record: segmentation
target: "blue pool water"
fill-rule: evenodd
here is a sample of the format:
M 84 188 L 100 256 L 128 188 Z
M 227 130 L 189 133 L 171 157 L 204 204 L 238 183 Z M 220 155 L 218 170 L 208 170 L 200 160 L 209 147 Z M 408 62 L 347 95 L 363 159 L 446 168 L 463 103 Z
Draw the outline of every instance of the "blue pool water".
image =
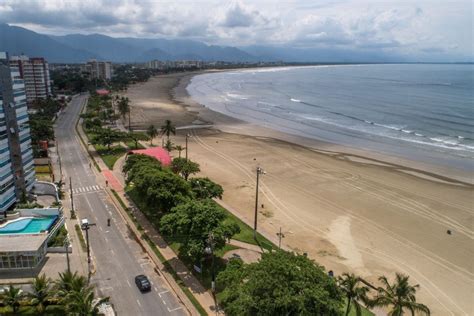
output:
M 9 223 L 0 229 L 0 234 L 27 234 L 40 233 L 38 232 L 49 230 L 49 229 L 57 218 L 57 216 L 47 216 L 49 217 L 37 218 L 28 218 L 22 219 Z

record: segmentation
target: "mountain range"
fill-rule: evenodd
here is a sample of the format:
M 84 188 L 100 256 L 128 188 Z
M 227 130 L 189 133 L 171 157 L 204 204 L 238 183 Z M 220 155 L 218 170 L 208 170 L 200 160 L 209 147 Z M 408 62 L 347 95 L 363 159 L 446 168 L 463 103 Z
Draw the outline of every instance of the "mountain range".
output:
M 366 53 L 361 53 L 332 48 L 320 49 L 309 48 L 303 49 L 288 47 L 254 46 L 238 47 L 210 45 L 198 41 L 182 39 L 117 38 L 99 34 L 92 34 L 88 35 L 78 34 L 59 36 L 40 34 L 22 27 L 0 24 L 0 51 L 6 51 L 13 55 L 23 54 L 33 57 L 43 57 L 52 63 L 81 63 L 91 59 L 105 60 L 115 62 L 144 62 L 155 59 L 164 60 L 192 60 L 215 61 L 250 62 L 263 61 L 308 62 L 376 62 L 402 60 L 400 56 L 388 56 L 380 52 Z

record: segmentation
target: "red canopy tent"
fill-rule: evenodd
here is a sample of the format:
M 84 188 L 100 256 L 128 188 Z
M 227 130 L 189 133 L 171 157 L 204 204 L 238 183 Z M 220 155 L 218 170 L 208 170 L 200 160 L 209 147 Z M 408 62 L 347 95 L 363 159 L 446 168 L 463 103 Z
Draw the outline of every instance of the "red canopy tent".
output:
M 164 149 L 160 147 L 151 147 L 151 148 L 132 150 L 131 153 L 136 154 L 141 154 L 149 156 L 155 158 L 160 161 L 163 166 L 169 166 L 171 163 L 171 158 L 168 152 Z

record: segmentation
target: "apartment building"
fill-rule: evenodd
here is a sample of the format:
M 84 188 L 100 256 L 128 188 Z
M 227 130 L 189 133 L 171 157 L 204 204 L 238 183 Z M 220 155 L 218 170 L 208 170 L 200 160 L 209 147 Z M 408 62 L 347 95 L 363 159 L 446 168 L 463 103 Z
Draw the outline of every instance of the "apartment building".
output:
M 9 58 L 11 66 L 18 69 L 21 78 L 24 80 L 27 102 L 30 106 L 36 99 L 45 99 L 52 95 L 50 75 L 48 62 L 43 58 L 30 58 L 24 55 L 19 56 L 12 56 Z
M 112 66 L 111 62 L 103 62 L 95 60 L 90 60 L 83 66 L 82 67 L 82 71 L 88 73 L 91 79 L 111 80 L 113 72 L 112 70 Z
M 0 216 L 18 199 L 31 190 L 35 181 L 35 174 L 28 116 L 24 81 L 21 77 L 18 67 L 11 66 L 7 53 L 0 51 Z

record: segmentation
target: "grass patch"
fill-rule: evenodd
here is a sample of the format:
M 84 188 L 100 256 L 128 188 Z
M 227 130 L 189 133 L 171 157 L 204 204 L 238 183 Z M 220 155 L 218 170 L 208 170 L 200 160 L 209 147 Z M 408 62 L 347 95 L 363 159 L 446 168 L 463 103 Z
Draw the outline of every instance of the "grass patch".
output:
M 38 173 L 47 173 L 47 174 L 51 173 L 51 170 L 49 166 L 47 165 L 39 165 L 35 166 L 35 172 Z
M 105 146 L 98 145 L 94 145 L 95 148 L 102 159 L 109 169 L 112 170 L 115 163 L 119 158 L 127 152 L 126 148 L 120 145 L 113 146 L 109 149 Z
M 139 146 L 135 146 L 135 142 L 133 141 L 126 141 L 125 143 L 128 148 L 133 150 L 136 149 L 145 149 L 145 147 L 139 143 L 136 144 Z
M 87 247 L 86 242 L 83 235 L 80 227 L 79 224 L 75 224 L 75 229 L 79 239 L 81 246 L 81 247 L 83 251 L 87 251 Z
M 238 225 L 240 229 L 239 233 L 233 236 L 233 239 L 247 243 L 255 245 L 259 245 L 255 240 L 253 236 L 253 229 L 237 217 L 225 209 L 223 208 L 227 214 L 227 218 L 224 222 L 230 223 L 234 222 Z M 266 238 L 257 232 L 257 239 L 260 244 L 260 246 L 267 250 L 277 249 L 278 247 Z

